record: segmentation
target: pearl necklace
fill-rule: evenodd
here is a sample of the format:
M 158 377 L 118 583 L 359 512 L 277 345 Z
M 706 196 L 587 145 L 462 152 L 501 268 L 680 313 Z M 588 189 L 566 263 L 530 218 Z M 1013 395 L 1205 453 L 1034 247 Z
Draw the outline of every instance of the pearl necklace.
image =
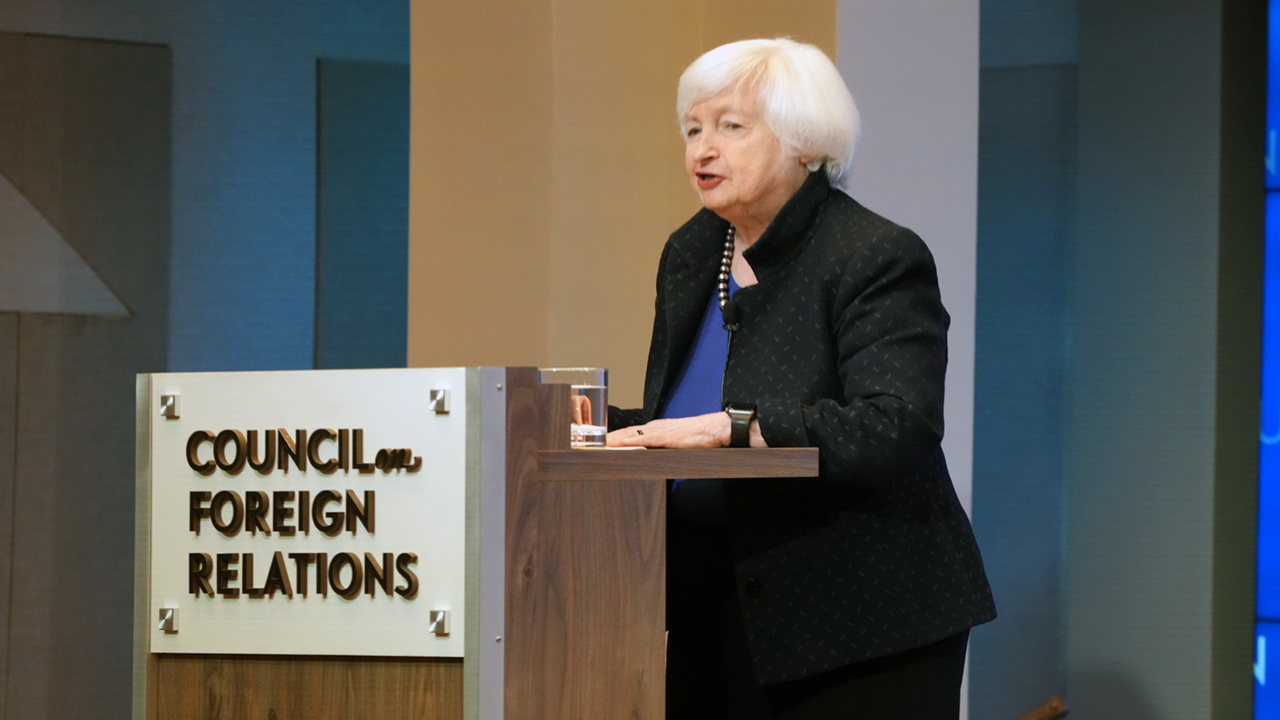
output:
M 730 223 L 728 230 L 718 276 L 717 294 L 719 307 L 721 311 L 725 329 L 731 332 L 739 328 L 737 321 L 737 307 L 731 303 L 729 292 L 729 281 L 735 246 L 735 227 Z

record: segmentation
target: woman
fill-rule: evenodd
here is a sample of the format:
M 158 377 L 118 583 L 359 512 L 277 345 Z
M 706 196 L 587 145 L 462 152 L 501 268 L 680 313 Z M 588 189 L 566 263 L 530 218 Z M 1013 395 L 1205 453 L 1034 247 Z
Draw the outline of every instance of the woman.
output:
M 680 78 L 677 113 L 686 142 L 685 169 L 704 208 L 670 237 L 660 261 L 654 325 L 641 410 L 610 409 L 608 445 L 649 447 L 812 446 L 820 448 L 820 477 L 814 480 L 675 481 L 671 494 L 668 540 L 668 718 L 955 718 L 968 629 L 995 617 L 994 605 L 969 523 L 955 495 L 941 450 L 948 315 L 942 307 L 932 255 L 917 236 L 864 208 L 839 189 L 847 178 L 858 135 L 858 116 L 852 98 L 831 61 L 815 47 L 780 39 L 743 41 L 716 48 L 695 61 Z

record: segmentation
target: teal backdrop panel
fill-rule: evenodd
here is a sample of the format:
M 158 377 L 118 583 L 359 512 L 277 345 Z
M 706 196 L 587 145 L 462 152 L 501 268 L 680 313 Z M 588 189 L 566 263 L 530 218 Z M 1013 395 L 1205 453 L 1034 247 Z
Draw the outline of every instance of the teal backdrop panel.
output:
M 979 168 L 973 523 L 1000 614 L 999 620 L 975 631 L 971 637 L 970 718 L 1017 718 L 1054 695 L 1067 695 L 1067 669 L 1064 664 L 1067 620 L 1063 605 L 1064 539 L 1062 531 L 1065 436 L 1064 391 L 1069 352 L 1070 292 L 1074 223 L 1077 72 L 1074 63 L 986 69 L 981 70 Z
M 315 368 L 405 367 L 406 361 L 408 236 L 409 111 L 409 65 L 322 58 L 317 62 L 317 224 Z

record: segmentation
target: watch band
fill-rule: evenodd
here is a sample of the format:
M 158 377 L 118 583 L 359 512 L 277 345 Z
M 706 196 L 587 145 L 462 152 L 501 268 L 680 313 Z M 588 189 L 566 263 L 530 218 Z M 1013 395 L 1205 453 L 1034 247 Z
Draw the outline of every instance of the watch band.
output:
M 725 411 L 729 416 L 731 423 L 730 442 L 729 447 L 740 448 L 750 447 L 750 426 L 756 415 L 756 406 L 752 404 L 731 402 L 726 404 Z

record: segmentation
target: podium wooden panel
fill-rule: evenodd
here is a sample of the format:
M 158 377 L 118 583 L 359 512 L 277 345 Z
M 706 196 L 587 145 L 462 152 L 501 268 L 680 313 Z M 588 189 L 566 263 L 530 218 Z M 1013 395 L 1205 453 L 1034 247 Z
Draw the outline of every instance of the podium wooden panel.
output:
M 811 477 L 817 474 L 818 454 L 816 449 L 574 451 L 568 448 L 569 403 L 567 385 L 539 385 L 536 369 L 505 369 L 505 461 L 504 618 L 502 635 L 478 639 L 503 648 L 502 687 L 476 687 L 468 703 L 466 660 L 297 656 L 185 655 L 150 653 L 147 630 L 152 617 L 144 578 L 139 578 L 135 630 L 135 718 L 148 720 L 229 719 L 235 718 L 396 720 L 400 718 L 539 720 L 661 719 L 664 715 L 665 633 L 664 599 L 666 477 Z M 139 548 L 145 548 L 147 494 L 139 483 Z M 473 698 L 501 692 L 501 712 L 479 710 Z M 149 573 L 145 549 L 139 550 L 139 573 Z

